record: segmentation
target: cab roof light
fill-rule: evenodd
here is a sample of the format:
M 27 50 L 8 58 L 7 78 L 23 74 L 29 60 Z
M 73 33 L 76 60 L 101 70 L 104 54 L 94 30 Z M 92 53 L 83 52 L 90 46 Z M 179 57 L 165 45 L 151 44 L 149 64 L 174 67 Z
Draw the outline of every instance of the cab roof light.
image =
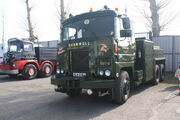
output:
M 89 11 L 92 12 L 93 10 L 93 8 L 90 8 Z

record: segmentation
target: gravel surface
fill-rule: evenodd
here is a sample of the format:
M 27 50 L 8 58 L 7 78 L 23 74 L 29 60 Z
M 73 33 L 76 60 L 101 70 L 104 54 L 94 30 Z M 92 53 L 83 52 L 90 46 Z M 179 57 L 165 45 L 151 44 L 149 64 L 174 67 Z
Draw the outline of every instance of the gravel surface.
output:
M 78 97 L 74 98 L 70 98 L 65 94 L 54 92 L 54 88 L 50 83 L 50 78 L 39 78 L 32 80 L 23 80 L 22 77 L 14 78 L 10 78 L 4 75 L 0 75 L 0 120 L 90 120 L 152 120 L 180 120 L 180 97 L 178 94 L 177 85 L 173 84 L 162 83 L 157 86 L 143 85 L 138 88 L 131 93 L 131 96 L 128 101 L 124 104 L 120 106 L 114 104 L 106 97 L 93 98 L 93 97 L 86 95 L 82 95 Z

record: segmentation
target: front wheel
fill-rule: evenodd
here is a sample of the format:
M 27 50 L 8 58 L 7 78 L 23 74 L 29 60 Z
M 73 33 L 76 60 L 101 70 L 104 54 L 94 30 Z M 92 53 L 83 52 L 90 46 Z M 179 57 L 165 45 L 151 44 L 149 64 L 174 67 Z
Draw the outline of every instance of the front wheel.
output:
M 120 104 L 118 105 L 125 103 L 129 97 L 130 91 L 130 83 L 129 74 L 125 71 L 121 71 L 118 78 L 117 77 L 115 84 L 116 82 L 115 87 L 113 91 L 114 92 L 113 94 L 114 98 L 113 98 L 116 104 Z
M 22 74 L 23 74 L 24 79 L 30 79 L 28 80 L 33 79 L 37 76 L 37 74 L 38 72 L 36 66 L 33 64 L 29 64 L 25 66 Z

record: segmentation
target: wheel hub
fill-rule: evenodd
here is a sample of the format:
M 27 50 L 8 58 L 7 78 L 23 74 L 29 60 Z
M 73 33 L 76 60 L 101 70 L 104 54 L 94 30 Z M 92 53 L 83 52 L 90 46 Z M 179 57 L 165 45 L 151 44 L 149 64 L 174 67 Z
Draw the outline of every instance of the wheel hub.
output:
M 35 72 L 33 68 L 30 68 L 28 74 L 30 75 L 28 76 L 33 76 Z
M 45 74 L 49 74 L 51 70 L 50 71 L 50 67 L 46 67 L 45 70 Z
M 130 88 L 129 82 L 126 78 L 124 81 L 124 88 L 125 98 L 128 98 L 128 96 Z

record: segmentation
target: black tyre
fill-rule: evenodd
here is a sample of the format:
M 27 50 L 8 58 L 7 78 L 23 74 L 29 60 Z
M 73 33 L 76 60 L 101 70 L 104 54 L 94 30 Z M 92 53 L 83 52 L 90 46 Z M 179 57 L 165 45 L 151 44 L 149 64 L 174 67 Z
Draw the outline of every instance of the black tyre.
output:
M 72 89 L 68 91 L 67 92 L 66 94 L 70 97 L 75 97 L 80 95 L 81 90 L 78 90 Z
M 92 95 L 95 99 L 96 98 L 99 96 L 99 91 L 97 90 L 91 90 L 93 91 Z
M 160 81 L 160 69 L 158 65 L 155 65 L 154 73 L 154 77 L 152 81 L 153 86 L 154 85 L 157 85 Z
M 159 68 L 160 66 L 160 82 L 164 80 L 165 78 L 165 68 L 164 64 L 160 64 Z
M 51 64 L 47 63 L 45 63 L 42 68 L 40 72 L 40 75 L 43 77 L 47 77 L 51 76 L 53 72 L 53 68 Z
M 29 64 L 25 66 L 22 74 L 23 74 L 24 79 L 34 79 L 37 75 L 38 72 L 36 66 L 33 64 Z
M 115 86 L 116 85 L 114 90 L 112 91 L 114 92 L 113 95 L 115 103 L 120 105 L 126 102 L 129 97 L 130 91 L 130 80 L 129 75 L 126 71 L 122 71 L 121 73 L 120 71 L 119 78 L 117 78 L 116 82 Z

